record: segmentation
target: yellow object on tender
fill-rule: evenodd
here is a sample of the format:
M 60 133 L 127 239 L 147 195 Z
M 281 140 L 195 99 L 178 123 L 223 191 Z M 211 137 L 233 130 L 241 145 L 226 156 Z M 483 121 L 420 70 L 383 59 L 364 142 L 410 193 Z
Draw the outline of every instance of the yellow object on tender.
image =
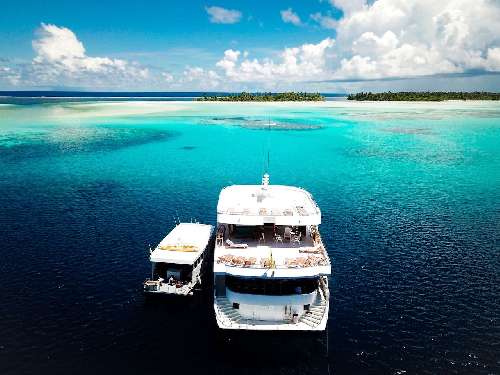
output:
M 197 252 L 198 250 L 199 249 L 195 246 L 191 245 L 163 245 L 158 247 L 162 250 L 172 251 L 187 252 Z

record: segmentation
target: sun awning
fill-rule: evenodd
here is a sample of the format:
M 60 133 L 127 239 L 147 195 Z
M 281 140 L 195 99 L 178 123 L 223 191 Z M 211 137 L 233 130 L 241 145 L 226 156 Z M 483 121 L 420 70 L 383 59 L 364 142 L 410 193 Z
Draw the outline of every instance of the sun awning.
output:
M 164 238 L 151 254 L 150 258 L 151 262 L 159 262 L 190 265 L 193 264 L 201 255 L 205 250 L 210 238 L 212 230 L 212 226 L 198 223 L 180 223 Z

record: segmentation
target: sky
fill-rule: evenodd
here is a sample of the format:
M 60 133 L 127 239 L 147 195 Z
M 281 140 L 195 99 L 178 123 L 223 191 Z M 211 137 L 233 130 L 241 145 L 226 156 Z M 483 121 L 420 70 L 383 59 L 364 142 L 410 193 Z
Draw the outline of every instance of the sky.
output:
M 2 4 L 0 15 L 0 90 L 165 91 L 284 91 L 295 90 L 329 92 L 344 92 L 400 90 L 475 90 L 500 91 L 500 0 L 227 0 L 201 1 L 195 0 L 105 1 L 87 0 L 83 2 L 24 0 Z

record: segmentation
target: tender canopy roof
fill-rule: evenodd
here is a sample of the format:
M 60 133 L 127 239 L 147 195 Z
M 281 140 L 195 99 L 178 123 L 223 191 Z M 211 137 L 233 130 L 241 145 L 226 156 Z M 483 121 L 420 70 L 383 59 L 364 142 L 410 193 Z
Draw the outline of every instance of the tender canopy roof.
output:
M 151 254 L 150 258 L 151 262 L 161 262 L 179 264 L 193 264 L 200 256 L 204 251 L 210 239 L 212 230 L 212 226 L 198 223 L 180 223 L 165 237 Z

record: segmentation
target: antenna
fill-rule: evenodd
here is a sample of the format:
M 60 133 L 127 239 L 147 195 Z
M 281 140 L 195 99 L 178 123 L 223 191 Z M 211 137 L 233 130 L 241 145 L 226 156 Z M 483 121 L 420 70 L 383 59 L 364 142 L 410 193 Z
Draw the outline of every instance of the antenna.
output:
M 267 155 L 267 166 L 266 170 L 269 171 L 270 161 L 270 152 L 268 148 Z

